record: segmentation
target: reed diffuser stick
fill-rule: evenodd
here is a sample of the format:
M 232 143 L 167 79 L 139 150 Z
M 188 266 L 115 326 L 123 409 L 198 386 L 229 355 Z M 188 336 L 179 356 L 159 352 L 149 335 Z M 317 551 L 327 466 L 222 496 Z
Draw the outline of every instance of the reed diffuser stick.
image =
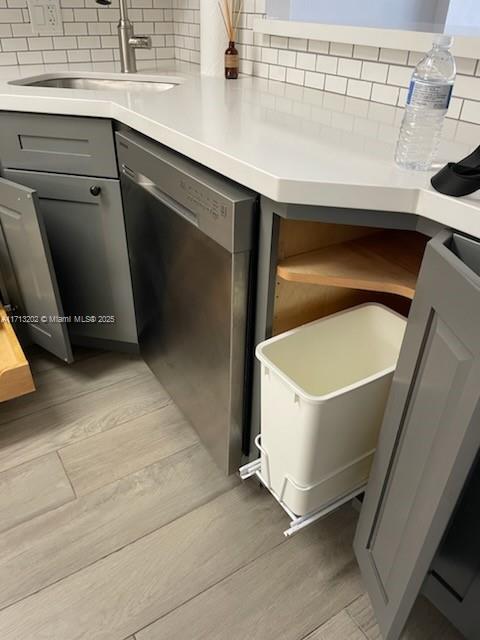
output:
M 219 0 L 218 3 L 225 27 L 227 36 L 230 41 L 235 41 L 239 22 L 244 0 Z

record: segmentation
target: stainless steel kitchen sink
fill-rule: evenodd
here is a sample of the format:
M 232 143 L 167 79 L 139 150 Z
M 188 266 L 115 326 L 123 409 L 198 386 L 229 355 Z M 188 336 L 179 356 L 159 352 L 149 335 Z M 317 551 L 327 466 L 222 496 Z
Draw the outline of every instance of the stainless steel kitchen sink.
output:
M 101 76 L 87 75 L 83 76 L 77 75 L 60 74 L 56 75 L 48 74 L 50 75 L 37 76 L 11 82 L 10 84 L 35 87 L 47 87 L 65 89 L 113 91 L 140 91 L 159 92 L 166 91 L 173 88 L 179 83 L 177 79 L 135 75 L 134 77 L 117 74 Z

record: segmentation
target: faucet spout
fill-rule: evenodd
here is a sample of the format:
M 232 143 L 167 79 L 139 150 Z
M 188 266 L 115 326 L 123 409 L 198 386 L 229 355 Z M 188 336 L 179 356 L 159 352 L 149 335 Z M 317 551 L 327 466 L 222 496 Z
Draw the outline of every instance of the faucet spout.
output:
M 120 61 L 122 73 L 135 73 L 137 69 L 135 53 L 135 49 L 139 48 L 146 49 L 151 49 L 151 40 L 149 36 L 138 36 L 134 34 L 133 26 L 128 17 L 128 13 L 127 0 L 120 0 L 120 19 L 117 27 L 119 42 Z M 111 5 L 111 0 L 96 0 L 97 4 L 105 6 Z

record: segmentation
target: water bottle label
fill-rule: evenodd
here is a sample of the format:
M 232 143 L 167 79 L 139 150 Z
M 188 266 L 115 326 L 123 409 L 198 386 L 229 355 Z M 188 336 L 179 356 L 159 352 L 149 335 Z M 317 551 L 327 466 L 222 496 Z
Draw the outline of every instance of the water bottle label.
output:
M 417 80 L 411 80 L 407 98 L 407 105 L 426 107 L 432 109 L 447 110 L 449 105 L 453 89 L 453 85 L 449 84 L 439 84 L 435 85 Z

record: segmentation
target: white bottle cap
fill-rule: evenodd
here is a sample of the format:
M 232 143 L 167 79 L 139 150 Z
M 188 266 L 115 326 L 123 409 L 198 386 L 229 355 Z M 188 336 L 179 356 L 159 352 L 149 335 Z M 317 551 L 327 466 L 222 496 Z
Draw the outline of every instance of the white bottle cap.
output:
M 439 46 L 443 48 L 449 48 L 452 46 L 453 42 L 453 37 L 449 35 L 445 34 L 439 34 L 435 35 L 433 43 L 438 46 Z

